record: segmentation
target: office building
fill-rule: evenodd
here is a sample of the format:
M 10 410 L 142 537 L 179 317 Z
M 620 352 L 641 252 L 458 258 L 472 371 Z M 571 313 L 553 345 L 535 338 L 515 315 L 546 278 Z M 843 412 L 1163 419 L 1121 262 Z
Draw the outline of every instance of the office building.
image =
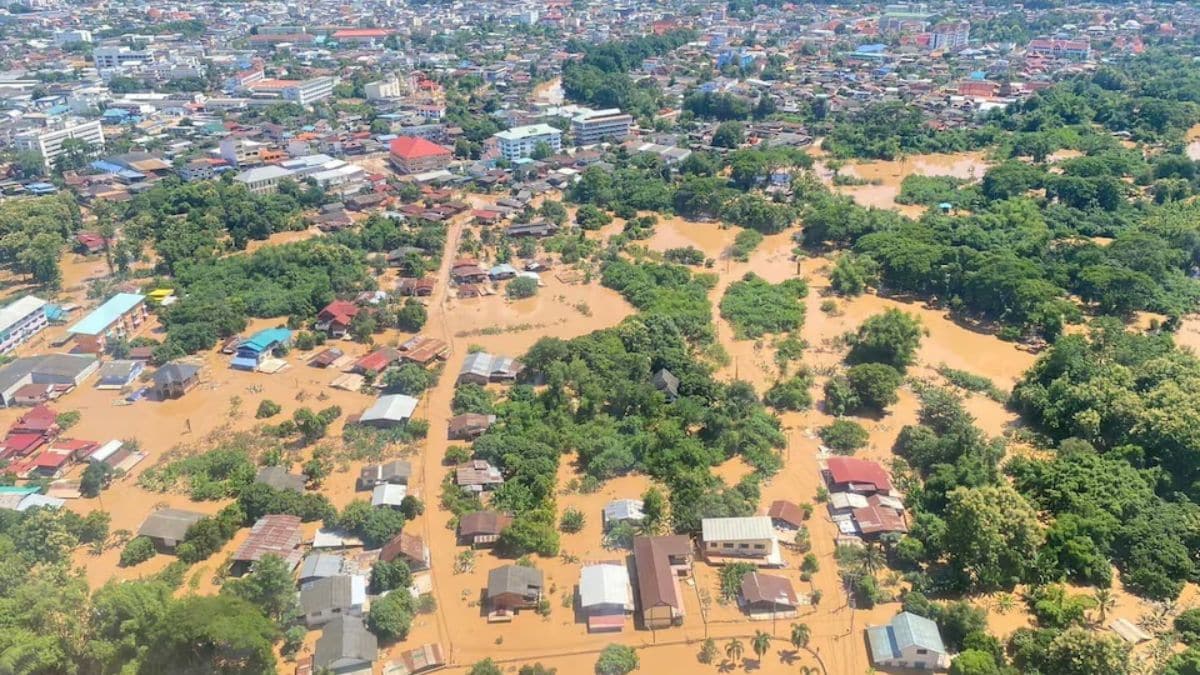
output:
M 331 96 L 336 82 L 333 77 L 318 77 L 307 80 L 295 82 L 282 89 L 282 98 L 287 101 L 296 103 L 300 105 L 307 105 Z
M 951 51 L 966 48 L 969 41 L 970 23 L 965 21 L 939 23 L 930 30 L 930 49 L 935 50 L 944 50 Z
M 572 134 L 577 145 L 588 145 L 604 141 L 616 141 L 623 140 L 628 134 L 633 121 L 632 116 L 614 108 L 589 112 L 578 115 L 572 119 Z
M 560 152 L 562 147 L 561 143 L 562 131 L 545 123 L 525 126 L 516 127 L 496 133 L 494 137 L 498 140 L 501 155 L 505 160 L 514 161 L 530 157 L 541 143 L 547 145 L 554 154 Z
M 261 194 L 269 194 L 277 191 L 279 180 L 289 179 L 294 176 L 293 172 L 279 166 L 269 165 L 250 169 L 240 173 L 233 177 L 234 181 L 244 184 L 252 193 Z
M 134 50 L 126 46 L 104 46 L 95 48 L 92 54 L 95 67 L 99 70 L 109 70 L 123 68 L 129 66 L 147 64 L 154 62 L 153 53 L 148 50 Z
M 388 80 L 382 80 L 368 83 L 364 85 L 364 90 L 367 100 L 378 100 L 395 98 L 399 98 L 402 94 L 402 88 L 398 79 L 394 78 Z

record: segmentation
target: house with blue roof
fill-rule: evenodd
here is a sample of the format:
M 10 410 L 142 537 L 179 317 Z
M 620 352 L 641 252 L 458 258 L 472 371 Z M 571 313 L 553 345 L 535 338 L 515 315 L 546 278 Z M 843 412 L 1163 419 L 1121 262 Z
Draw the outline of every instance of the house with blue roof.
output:
M 867 627 L 867 637 L 873 666 L 877 668 L 906 668 L 920 670 L 944 670 L 949 668 L 951 660 L 944 645 L 937 625 L 930 619 L 908 612 L 901 612 L 888 625 Z
M 90 313 L 81 320 L 67 329 L 67 333 L 73 337 L 76 345 L 73 351 L 99 354 L 104 351 L 109 340 L 128 337 L 145 323 L 148 313 L 145 301 L 146 296 L 134 293 L 118 293 Z
M 232 367 L 245 370 L 256 370 L 275 350 L 291 345 L 292 332 L 285 328 L 271 328 L 262 330 L 240 343 L 231 362 Z

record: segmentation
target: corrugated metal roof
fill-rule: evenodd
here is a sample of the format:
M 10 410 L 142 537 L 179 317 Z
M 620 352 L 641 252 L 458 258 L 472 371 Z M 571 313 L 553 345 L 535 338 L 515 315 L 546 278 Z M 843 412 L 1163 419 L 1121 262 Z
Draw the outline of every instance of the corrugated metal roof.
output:
M 774 533 L 770 518 L 765 516 L 753 516 L 751 517 L 714 518 L 707 518 L 702 521 L 702 536 L 704 541 L 757 540 L 774 538 Z
M 582 567 L 579 585 L 581 606 L 585 608 L 600 605 L 618 605 L 632 610 L 632 591 L 627 568 L 623 565 L 605 563 Z
M 146 300 L 144 295 L 128 293 L 118 293 L 69 329 L 68 332 L 73 334 L 98 335 L 105 331 L 122 316 Z

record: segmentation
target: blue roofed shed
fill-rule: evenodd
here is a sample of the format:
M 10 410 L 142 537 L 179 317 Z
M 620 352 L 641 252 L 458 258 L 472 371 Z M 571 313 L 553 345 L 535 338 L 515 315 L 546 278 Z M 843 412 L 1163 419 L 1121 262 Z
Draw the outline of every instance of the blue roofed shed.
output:
M 270 353 L 280 347 L 290 345 L 292 332 L 285 328 L 270 328 L 258 332 L 238 345 L 235 356 L 231 363 L 233 367 L 252 370 L 257 368 Z

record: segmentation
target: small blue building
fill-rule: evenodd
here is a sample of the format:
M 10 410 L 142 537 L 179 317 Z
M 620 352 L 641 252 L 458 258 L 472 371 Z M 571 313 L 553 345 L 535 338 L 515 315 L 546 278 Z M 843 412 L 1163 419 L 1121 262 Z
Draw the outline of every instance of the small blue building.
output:
M 276 349 L 290 345 L 292 332 L 285 328 L 271 328 L 260 331 L 238 345 L 236 352 L 231 363 L 232 367 L 247 370 L 256 370 Z

